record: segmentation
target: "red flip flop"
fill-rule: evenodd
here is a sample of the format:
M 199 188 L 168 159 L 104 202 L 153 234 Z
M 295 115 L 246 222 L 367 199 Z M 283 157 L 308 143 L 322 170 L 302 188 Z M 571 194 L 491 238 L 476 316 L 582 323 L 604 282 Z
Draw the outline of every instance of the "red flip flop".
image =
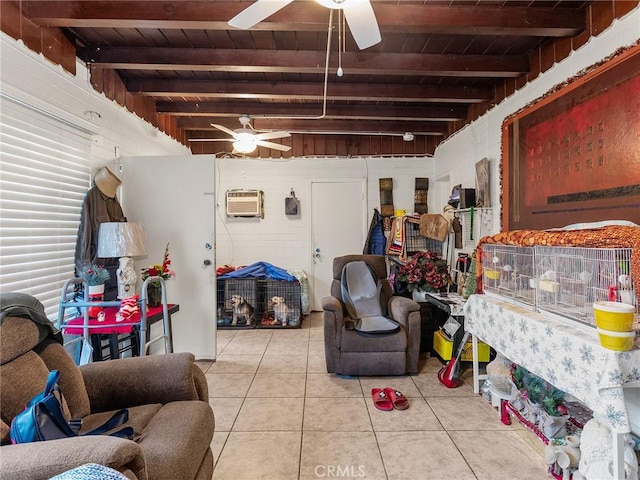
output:
M 383 390 L 379 388 L 372 388 L 371 394 L 373 399 L 374 405 L 377 409 L 385 411 L 389 411 L 393 410 L 393 404 L 387 393 Z
M 405 396 L 399 391 L 389 387 L 387 387 L 382 390 L 390 400 L 393 408 L 400 410 L 404 410 L 409 408 L 409 403 Z

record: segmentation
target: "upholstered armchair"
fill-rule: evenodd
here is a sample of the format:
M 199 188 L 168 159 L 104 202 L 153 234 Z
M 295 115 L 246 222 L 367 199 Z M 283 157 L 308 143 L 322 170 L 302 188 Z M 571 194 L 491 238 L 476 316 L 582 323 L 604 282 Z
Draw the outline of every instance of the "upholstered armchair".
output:
M 208 388 L 204 374 L 195 363 L 192 353 L 180 353 L 111 360 L 77 367 L 61 344 L 53 326 L 42 321 L 44 310 L 41 304 L 32 297 L 23 297 L 34 309 L 7 308 L 6 296 L 0 295 L 2 306 L 0 317 L 0 478 L 5 479 L 46 479 L 84 464 L 93 463 L 113 468 L 132 480 L 212 479 L 213 457 L 210 446 L 214 430 L 214 415 L 208 400 Z M 50 370 L 60 370 L 59 384 L 69 418 L 82 419 L 82 431 L 87 431 L 101 424 L 117 409 L 128 408 L 130 420 L 125 424 L 134 428 L 134 440 L 101 435 L 79 437 L 12 445 L 9 434 L 11 421 L 31 398 L 43 390 Z
M 392 295 L 391 287 L 387 279 L 387 271 L 384 255 L 348 255 L 333 259 L 333 277 L 331 285 L 331 295 L 322 299 L 324 315 L 324 337 L 327 372 L 348 375 L 398 375 L 408 373 L 417 373 L 420 347 L 421 325 L 420 308 L 418 304 L 409 298 Z M 354 322 L 349 317 L 341 294 L 341 279 L 344 266 L 353 261 L 364 261 L 381 284 L 380 296 L 382 304 L 387 310 L 387 316 L 397 322 L 400 328 L 392 333 L 363 333 L 353 328 Z

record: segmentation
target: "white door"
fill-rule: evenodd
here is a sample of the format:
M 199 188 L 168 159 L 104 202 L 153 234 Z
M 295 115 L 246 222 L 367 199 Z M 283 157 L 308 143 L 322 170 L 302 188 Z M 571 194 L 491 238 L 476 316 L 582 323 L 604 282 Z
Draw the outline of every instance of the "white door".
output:
M 330 294 L 330 286 L 332 279 L 332 265 L 334 257 L 349 254 L 361 254 L 363 249 L 367 231 L 366 220 L 366 184 L 364 179 L 346 179 L 342 180 L 311 180 L 311 253 L 313 258 L 312 263 L 312 310 L 322 311 L 321 299 Z
M 136 259 L 136 266 L 140 268 L 152 263 L 161 263 L 166 244 L 170 243 L 169 254 L 176 276 L 167 282 L 168 302 L 179 304 L 179 312 L 171 316 L 174 351 L 189 351 L 199 359 L 215 359 L 216 354 L 215 283 L 215 235 L 214 156 L 173 156 L 169 157 L 122 157 L 122 205 L 128 220 L 143 223 L 147 237 L 147 257 Z M 175 194 L 172 186 L 178 186 L 179 195 Z

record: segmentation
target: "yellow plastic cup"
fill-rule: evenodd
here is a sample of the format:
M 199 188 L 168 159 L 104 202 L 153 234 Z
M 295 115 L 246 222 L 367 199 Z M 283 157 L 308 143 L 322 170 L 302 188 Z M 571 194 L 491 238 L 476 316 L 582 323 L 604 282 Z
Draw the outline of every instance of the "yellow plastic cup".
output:
M 617 332 L 599 329 L 597 329 L 601 345 L 605 348 L 617 351 L 630 351 L 633 347 L 635 336 L 635 332 Z
M 626 303 L 607 301 L 599 301 L 593 303 L 594 314 L 596 325 L 599 329 L 616 332 L 632 332 L 635 312 L 635 306 Z

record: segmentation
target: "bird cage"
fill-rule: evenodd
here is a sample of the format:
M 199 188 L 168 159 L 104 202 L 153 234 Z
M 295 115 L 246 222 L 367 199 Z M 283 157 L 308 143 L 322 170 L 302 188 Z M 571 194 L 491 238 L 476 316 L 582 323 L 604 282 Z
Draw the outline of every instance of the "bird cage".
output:
M 495 244 L 484 244 L 482 248 L 482 259 L 483 291 L 512 299 L 530 306 L 535 305 L 536 298 L 534 284 L 534 249 L 529 247 Z
M 592 248 L 535 246 L 535 281 L 537 288 L 536 303 L 538 308 L 547 312 L 558 314 L 594 327 L 593 302 L 613 299 L 636 306 L 636 297 L 630 272 L 631 248 Z

